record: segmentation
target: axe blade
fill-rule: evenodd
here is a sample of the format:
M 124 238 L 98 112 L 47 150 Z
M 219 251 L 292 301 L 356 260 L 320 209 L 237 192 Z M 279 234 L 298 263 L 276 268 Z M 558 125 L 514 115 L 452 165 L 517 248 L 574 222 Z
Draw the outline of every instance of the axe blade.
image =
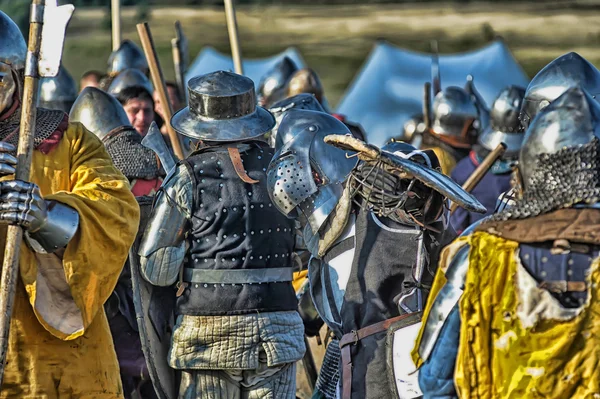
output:
M 71 18 L 74 11 L 74 6 L 70 4 L 61 6 L 58 6 L 56 0 L 47 0 L 44 7 L 42 34 L 38 67 L 38 73 L 40 77 L 53 77 L 57 75 L 60 67 L 67 26 Z

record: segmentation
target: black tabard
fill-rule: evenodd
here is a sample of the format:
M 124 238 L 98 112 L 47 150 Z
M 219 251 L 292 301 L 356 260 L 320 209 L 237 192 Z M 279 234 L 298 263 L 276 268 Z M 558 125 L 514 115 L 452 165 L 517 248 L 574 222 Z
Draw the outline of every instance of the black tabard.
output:
M 184 264 L 184 268 L 219 270 L 281 268 L 291 268 L 294 242 L 294 222 L 281 214 L 271 203 L 267 190 L 266 170 L 274 152 L 262 141 L 248 144 L 237 144 L 246 173 L 251 178 L 260 182 L 253 184 L 244 183 L 236 173 L 226 147 L 211 147 L 200 150 L 185 161 L 194 180 L 194 194 L 191 226 L 187 238 L 189 246 Z M 187 315 L 228 315 L 261 312 L 297 310 L 297 302 L 291 281 L 256 284 L 212 284 L 190 283 L 177 302 L 177 313 Z
M 413 227 L 394 223 L 388 219 L 376 220 L 369 210 L 360 209 L 356 221 L 356 244 L 351 273 L 347 284 L 341 313 L 343 334 L 345 334 L 400 315 L 398 304 L 400 297 L 414 286 L 413 271 L 418 256 L 427 256 L 424 252 L 431 253 L 432 242 L 428 233 L 424 234 L 425 251 L 419 255 L 419 238 L 423 233 Z M 386 330 L 357 341 L 357 345 L 350 345 L 352 357 L 352 398 L 358 399 L 375 398 L 391 398 L 394 391 L 389 385 L 387 376 L 385 343 Z M 426 267 L 423 278 L 424 281 L 431 281 L 432 277 Z M 424 295 L 423 304 L 427 301 Z

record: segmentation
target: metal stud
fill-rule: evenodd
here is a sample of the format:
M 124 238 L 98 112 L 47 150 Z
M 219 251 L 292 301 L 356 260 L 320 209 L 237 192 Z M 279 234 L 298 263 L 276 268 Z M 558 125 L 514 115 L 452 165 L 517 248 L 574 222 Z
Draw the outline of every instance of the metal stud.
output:
M 542 257 L 541 261 L 543 262 L 541 263 L 545 263 L 549 260 L 548 259 L 547 257 Z
M 206 284 L 204 284 L 204 288 L 207 288 L 209 286 Z
M 199 288 L 199 285 L 197 284 L 196 283 L 194 287 L 196 288 Z
M 574 260 L 573 259 L 569 259 L 568 261 L 568 265 L 573 265 L 574 264 Z
M 259 258 L 261 261 L 263 257 L 261 256 L 263 255 L 259 256 Z
M 264 205 L 262 204 L 260 204 L 260 208 L 264 208 Z
M 238 237 L 238 234 L 235 234 L 233 235 L 235 239 L 236 238 Z
M 224 174 L 220 174 L 219 178 L 220 176 L 220 178 L 224 178 Z
M 252 193 L 250 192 L 248 192 L 248 196 L 252 196 Z
M 237 208 L 235 207 L 234 206 L 233 211 L 237 211 Z
M 265 232 L 262 230 L 260 230 L 260 234 L 263 234 Z

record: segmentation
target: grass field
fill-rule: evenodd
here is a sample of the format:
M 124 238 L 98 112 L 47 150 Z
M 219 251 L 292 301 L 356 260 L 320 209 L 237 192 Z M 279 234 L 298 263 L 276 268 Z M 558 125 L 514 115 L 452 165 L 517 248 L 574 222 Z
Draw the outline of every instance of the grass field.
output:
M 297 46 L 306 62 L 321 75 L 330 103 L 336 104 L 369 53 L 376 39 L 385 39 L 398 46 L 419 51 L 428 51 L 430 40 L 438 39 L 441 53 L 465 51 L 482 46 L 497 34 L 502 36 L 530 77 L 552 59 L 568 51 L 576 51 L 596 64 L 600 66 L 600 6 L 595 2 L 569 3 L 563 4 L 484 4 L 468 5 L 440 3 L 436 4 L 349 6 L 286 7 L 276 6 L 259 7 L 255 6 L 238 7 L 237 12 L 242 52 L 245 57 L 260 57 L 279 52 L 289 46 Z M 148 18 L 167 80 L 173 78 L 170 39 L 174 36 L 173 21 L 180 20 L 190 43 L 190 53 L 192 60 L 203 46 L 210 45 L 225 53 L 229 51 L 224 12 L 218 8 L 164 8 L 152 8 Z M 110 32 L 103 9 L 82 9 L 76 11 L 67 33 L 64 64 L 76 79 L 88 69 L 105 69 L 106 60 L 110 52 Z M 140 11 L 134 8 L 125 8 L 123 12 L 123 37 L 138 41 L 135 24 L 140 22 Z

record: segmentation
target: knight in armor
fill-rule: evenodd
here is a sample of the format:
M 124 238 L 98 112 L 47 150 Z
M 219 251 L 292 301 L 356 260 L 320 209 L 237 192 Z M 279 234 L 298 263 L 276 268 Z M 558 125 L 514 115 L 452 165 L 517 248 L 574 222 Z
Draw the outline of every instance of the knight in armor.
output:
M 450 176 L 462 186 L 481 163 L 500 143 L 504 143 L 507 147 L 502 157 L 495 162 L 479 183 L 471 192 L 488 210 L 485 214 L 471 212 L 459 207 L 451 216 L 450 221 L 453 228 L 459 234 L 472 224 L 492 214 L 496 206 L 496 202 L 499 196 L 511 188 L 511 180 L 512 170 L 516 162 L 524 135 L 523 129 L 519 120 L 519 115 L 525 92 L 523 88 L 515 86 L 509 86 L 500 92 L 493 104 L 490 113 L 490 123 L 479 137 L 477 143 L 466 158 L 461 159 L 452 171 Z
M 154 101 L 152 96 L 153 88 L 148 78 L 142 72 L 137 69 L 128 69 L 121 72 L 112 82 L 108 90 L 108 92 L 117 98 L 123 107 L 131 124 L 141 136 L 145 136 L 151 124 L 156 118 Z
M 482 105 L 477 103 L 477 97 L 460 87 L 450 86 L 435 95 L 431 112 L 432 118 L 431 128 L 424 131 L 421 147 L 434 150 L 440 162 L 444 174 L 449 175 L 459 161 L 468 156 L 482 129 L 482 119 L 486 118 L 486 111 Z
M 576 53 L 569 53 L 553 61 L 538 73 L 528 86 L 521 111 L 521 119 L 528 128 L 520 151 L 513 199 L 508 207 L 501 206 L 498 213 L 474 225 L 445 250 L 433 286 L 419 339 L 413 353 L 414 360 L 420 367 L 420 385 L 426 397 L 540 397 L 588 397 L 597 392 L 597 368 L 592 365 L 596 346 L 594 326 L 597 269 L 600 240 L 592 231 L 597 231 L 600 168 L 598 162 L 600 131 L 600 105 L 584 87 L 599 94 L 599 71 Z
M 39 88 L 40 89 L 38 106 L 41 108 L 60 110 L 68 114 L 78 94 L 77 87 L 75 81 L 68 71 L 61 64 L 58 74 L 54 77 L 45 77 L 40 79 Z
M 155 153 L 141 144 L 142 138 L 129 123 L 127 116 L 121 105 L 115 98 L 99 89 L 88 87 L 82 91 L 72 108 L 69 117 L 72 122 L 79 122 L 102 141 L 115 166 L 125 175 L 129 181 L 132 193 L 137 197 L 153 196 L 162 183 L 163 173 L 158 164 Z M 132 292 L 131 274 L 127 264 L 122 272 L 114 292 L 105 306 L 119 364 L 126 399 L 132 397 L 132 392 L 136 391 L 145 398 L 155 397 L 143 352 L 137 325 Z
M 365 144 L 353 138 L 345 125 L 331 115 L 307 110 L 291 110 L 282 120 L 278 134 L 291 137 L 276 153 L 268 169 L 268 184 L 273 203 L 284 214 L 300 221 L 305 242 L 312 255 L 309 264 L 310 288 L 317 310 L 336 336 L 341 352 L 328 349 L 328 363 L 341 354 L 340 369 L 342 398 L 391 398 L 398 394 L 388 377 L 395 373 L 387 367 L 386 337 L 392 324 L 402 322 L 405 328 L 418 322 L 433 277 L 428 259 L 435 258 L 444 228 L 443 215 L 447 195 L 462 205 L 482 210 L 482 206 L 449 178 L 436 171 L 439 165 L 433 151 L 420 151 L 405 143 L 393 143 L 381 150 L 368 147 L 412 170 L 411 174 L 397 174 L 394 168 L 384 168 L 384 161 L 360 162 L 345 151 L 326 144 L 324 138 L 330 135 Z M 318 385 L 323 397 L 332 397 L 336 389 L 336 380 Z M 329 372 L 333 379 L 337 375 Z
M 286 86 L 289 81 L 298 68 L 292 59 L 286 56 L 279 61 L 269 70 L 265 74 L 259 83 L 257 91 L 257 99 L 259 106 L 269 108 L 275 103 L 285 98 L 286 96 Z
M 0 235 L 4 243 L 6 225 L 20 225 L 24 230 L 24 242 L 21 248 L 18 282 L 14 302 L 1 398 L 56 398 L 69 397 L 120 398 L 123 394 L 119 376 L 119 369 L 103 305 L 115 287 L 129 248 L 133 242 L 139 219 L 139 207 L 129 190 L 127 180 L 113 164 L 100 141 L 79 123 L 70 122 L 63 111 L 38 108 L 30 182 L 14 180 L 16 160 L 15 156 L 21 113 L 21 100 L 27 47 L 19 29 L 4 13 L 0 13 L 0 68 L 3 78 L 0 94 L 0 222 L 4 230 Z
M 273 152 L 263 138 L 275 125 L 273 115 L 257 105 L 254 84 L 250 79 L 230 72 L 219 71 L 191 79 L 188 83 L 190 105 L 174 115 L 171 123 L 180 134 L 200 140 L 198 149 L 178 165 L 165 181 L 159 192 L 139 249 L 141 272 L 146 281 L 158 286 L 176 286 L 175 324 L 168 359 L 168 364 L 180 374 L 179 398 L 211 397 L 218 398 L 267 396 L 277 398 L 295 398 L 295 363 L 304 355 L 303 325 L 297 311 L 297 301 L 291 284 L 294 242 L 294 223 L 278 212 L 269 199 L 266 171 Z M 291 170 L 300 168 L 290 163 L 286 166 Z
M 142 72 L 147 77 L 149 73 L 149 67 L 144 52 L 134 43 L 130 40 L 126 39 L 121 44 L 119 48 L 111 53 L 108 59 L 107 73 L 100 83 L 100 89 L 107 90 L 114 78 L 127 69 L 136 69 Z

